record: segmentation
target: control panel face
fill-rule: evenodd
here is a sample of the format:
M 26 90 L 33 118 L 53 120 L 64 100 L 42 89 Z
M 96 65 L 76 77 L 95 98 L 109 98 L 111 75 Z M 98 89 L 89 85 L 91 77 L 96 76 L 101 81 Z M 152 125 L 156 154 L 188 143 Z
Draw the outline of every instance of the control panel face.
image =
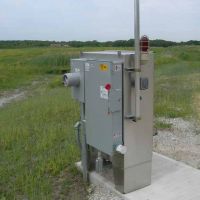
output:
M 86 125 L 87 143 L 92 146 L 101 151 L 111 156 L 117 146 L 122 143 L 122 64 L 113 64 L 112 62 L 90 61 L 86 61 L 85 64 L 85 111 Z

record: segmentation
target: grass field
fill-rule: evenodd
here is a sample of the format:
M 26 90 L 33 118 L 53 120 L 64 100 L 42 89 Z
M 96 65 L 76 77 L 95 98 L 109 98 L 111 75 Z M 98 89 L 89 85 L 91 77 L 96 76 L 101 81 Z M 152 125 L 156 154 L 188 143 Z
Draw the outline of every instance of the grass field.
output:
M 0 51 L 0 93 L 18 88 L 24 89 L 28 90 L 28 95 L 26 99 L 7 105 L 0 110 L 0 200 L 13 199 L 26 199 L 30 200 L 41 199 L 84 199 L 87 194 L 86 187 L 82 181 L 81 176 L 74 168 L 74 162 L 80 159 L 79 151 L 77 147 L 73 127 L 74 123 L 79 119 L 79 109 L 77 104 L 71 98 L 70 90 L 63 87 L 61 83 L 61 70 L 69 70 L 69 58 L 78 56 L 79 52 L 86 50 L 91 51 L 105 49 L 91 48 L 84 49 L 62 48 L 34 48 L 32 49 L 26 49 L 4 50 Z M 200 103 L 200 46 L 182 46 L 184 47 L 154 48 L 156 65 L 155 70 L 155 116 L 173 118 L 175 117 L 200 119 L 199 113 Z M 169 124 L 157 123 L 157 128 L 168 128 Z M 31 86 L 33 81 L 40 82 L 35 87 Z
M 200 103 L 198 99 L 200 92 L 200 47 L 173 47 L 165 49 L 155 49 L 156 62 L 155 75 L 155 117 L 179 118 L 178 117 L 190 119 L 200 119 L 198 109 L 200 107 Z M 157 123 L 158 128 L 166 127 L 166 124 L 161 124 Z
M 81 51 L 93 51 L 97 48 L 32 48 L 28 49 L 17 49 L 1 50 L 0 53 L 0 93 L 5 90 L 17 88 L 24 86 L 28 86 L 32 81 L 44 79 L 44 76 L 49 76 L 57 74 L 61 74 L 61 71 L 64 70 L 69 69 L 69 62 L 71 58 L 79 56 Z M 99 48 L 99 50 L 109 49 L 107 48 Z

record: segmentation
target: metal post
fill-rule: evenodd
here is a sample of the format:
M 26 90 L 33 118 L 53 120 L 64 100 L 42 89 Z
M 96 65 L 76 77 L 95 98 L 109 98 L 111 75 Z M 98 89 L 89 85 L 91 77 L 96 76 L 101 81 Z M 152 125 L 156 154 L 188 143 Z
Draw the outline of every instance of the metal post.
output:
M 88 168 L 88 152 L 87 145 L 86 132 L 85 128 L 86 130 L 85 123 L 85 104 L 81 103 L 81 117 L 82 129 L 81 133 L 82 131 L 81 137 L 82 135 L 81 150 L 81 156 L 83 171 L 83 178 L 86 183 L 89 179 Z
M 135 0 L 135 13 L 134 11 L 135 17 L 135 25 L 134 29 L 135 35 L 135 121 L 139 120 L 141 118 L 140 109 L 140 76 L 141 68 L 140 63 L 141 59 L 140 46 L 140 11 L 139 0 Z

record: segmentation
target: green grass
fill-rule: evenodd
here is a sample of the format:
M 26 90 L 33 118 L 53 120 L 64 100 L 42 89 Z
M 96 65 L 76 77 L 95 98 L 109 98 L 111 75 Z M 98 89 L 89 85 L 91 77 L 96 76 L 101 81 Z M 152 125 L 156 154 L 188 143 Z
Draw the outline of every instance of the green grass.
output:
M 171 118 L 182 117 L 182 118 L 197 117 L 197 110 L 194 105 L 194 101 L 195 95 L 200 93 L 200 47 L 198 46 L 196 47 L 172 47 L 165 49 L 155 49 L 156 54 L 155 82 L 155 115 L 158 117 L 167 117 Z
M 4 197 L 7 199 L 21 199 L 25 198 L 30 199 L 51 199 L 53 190 L 51 181 L 53 181 L 52 177 L 59 175 L 63 170 L 67 168 L 70 174 L 70 178 L 73 171 L 74 162 L 79 160 L 79 152 L 77 148 L 73 126 L 79 118 L 79 110 L 77 104 L 72 101 L 70 97 L 71 95 L 69 90 L 65 88 L 57 88 L 51 89 L 47 88 L 41 88 L 31 97 L 21 102 L 14 103 L 0 110 L 0 125 L 1 129 L 0 134 L 0 150 L 1 154 L 0 161 L 0 197 Z M 65 190 L 69 186 L 65 182 Z
M 157 120 L 156 119 L 155 125 L 154 125 L 156 129 L 162 130 L 171 129 L 172 128 L 172 124 L 164 122 Z
M 38 48 L 32 48 L 28 49 L 17 49 L 1 50 L 0 53 L 0 93 L 6 90 L 15 89 L 24 86 L 29 86 L 33 80 L 40 80 L 44 78 L 44 75 L 61 74 L 62 70 L 69 70 L 70 58 L 77 57 L 79 56 L 80 52 L 85 51 L 93 51 L 97 49 L 95 48 Z M 103 50 L 107 48 L 99 48 L 99 50 Z
M 76 142 L 73 126 L 76 121 L 79 120 L 79 113 L 78 104 L 71 99 L 71 92 L 62 86 L 61 81 L 61 70 L 69 70 L 69 58 L 78 56 L 80 51 L 85 51 L 102 50 L 106 48 L 89 48 L 85 49 L 61 48 L 33 48 L 29 49 L 13 49 L 0 51 L 0 93 L 9 90 L 26 86 L 30 90 L 26 99 L 19 102 L 12 103 L 0 109 L 0 195 L 0 199 L 72 199 L 76 197 L 79 199 L 83 199 L 87 194 L 85 185 L 82 181 L 81 176 L 74 168 L 74 162 L 80 159 L 79 151 Z M 195 118 L 199 116 L 198 110 L 200 90 L 200 46 L 194 47 L 184 47 L 154 48 L 155 54 L 155 113 L 156 117 L 172 117 Z M 172 125 L 159 122 L 155 126 L 161 129 L 169 129 Z M 43 80 L 48 79 L 33 87 L 29 87 L 34 80 Z M 78 193 L 83 197 L 77 197 Z
M 73 50 L 73 49 L 69 51 L 65 49 L 43 48 L 34 48 L 32 49 L 26 49 L 6 50 L 0 51 L 0 91 L 18 88 L 18 87 L 30 85 L 32 81 L 36 80 L 41 79 L 46 75 L 52 74 L 59 73 L 64 69 L 69 69 L 69 61 L 71 56 L 78 55 L 79 50 Z

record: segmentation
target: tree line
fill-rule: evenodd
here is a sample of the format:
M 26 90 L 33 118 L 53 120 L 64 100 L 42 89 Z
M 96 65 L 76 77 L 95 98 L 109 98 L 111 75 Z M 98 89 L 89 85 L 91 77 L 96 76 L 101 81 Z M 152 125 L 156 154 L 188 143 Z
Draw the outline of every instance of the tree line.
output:
M 39 47 L 87 47 L 132 47 L 134 44 L 134 39 L 129 39 L 131 40 L 122 40 L 112 41 L 100 42 L 95 40 L 91 41 L 69 41 L 67 42 L 63 41 L 59 42 L 55 41 L 46 41 L 28 40 L 20 41 L 16 40 L 10 41 L 0 41 L 0 49 L 19 48 Z M 150 40 L 150 45 L 153 47 L 167 47 L 181 45 L 200 45 L 200 41 L 192 40 L 185 42 L 177 42 L 162 40 L 159 39 L 155 40 Z

